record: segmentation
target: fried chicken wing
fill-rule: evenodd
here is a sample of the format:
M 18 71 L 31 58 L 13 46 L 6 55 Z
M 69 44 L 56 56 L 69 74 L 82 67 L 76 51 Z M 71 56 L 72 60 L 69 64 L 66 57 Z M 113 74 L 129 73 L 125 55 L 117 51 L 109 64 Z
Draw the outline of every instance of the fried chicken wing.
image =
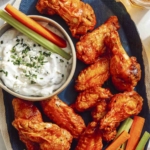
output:
M 80 112 L 82 112 L 89 109 L 95 107 L 98 102 L 105 99 L 105 100 L 109 100 L 112 96 L 112 95 L 109 89 L 107 89 L 96 86 L 96 87 L 91 88 L 79 93 L 79 95 L 78 95 L 76 100 L 72 107 L 76 110 Z
M 109 66 L 109 59 L 107 57 L 103 57 L 93 64 L 89 66 L 80 72 L 75 83 L 75 89 L 78 91 L 82 91 L 88 89 L 92 87 L 98 86 L 102 86 L 106 80 L 110 77 Z
M 33 142 L 38 144 L 39 146 L 39 148 L 33 150 L 69 150 L 72 140 L 73 137 L 72 136 L 68 131 L 54 124 L 50 123 L 46 123 L 42 122 L 38 123 L 34 121 L 30 120 L 31 121 L 27 120 L 18 118 L 19 119 L 15 119 L 13 122 L 14 127 L 20 132 L 21 137 L 23 137 L 23 139 L 27 139 Z M 30 150 L 32 149 L 27 149 Z
M 12 125 L 18 130 L 19 134 L 20 140 L 26 144 L 27 150 L 47 150 L 51 149 L 56 150 L 69 150 L 73 138 L 72 136 L 67 130 L 63 129 L 62 129 L 56 125 L 51 123 L 45 123 L 43 122 L 41 114 L 37 107 L 35 106 L 33 102 L 25 101 L 18 98 L 14 98 L 12 102 L 15 116 L 14 122 L 13 120 Z
M 115 129 L 111 131 L 104 131 L 103 129 L 102 134 L 102 140 L 108 142 L 112 141 L 113 139 L 114 141 L 114 137 L 115 138 L 117 134 L 117 130 Z
M 26 120 L 31 121 L 31 120 L 37 122 L 35 123 L 39 123 L 43 121 L 42 116 L 39 110 L 34 106 L 32 102 L 22 100 L 18 98 L 14 98 L 12 102 L 13 107 L 14 111 L 15 120 L 18 119 L 22 119 Z M 22 142 L 25 143 L 26 146 L 28 150 L 40 150 L 39 144 L 35 143 L 36 142 L 31 141 L 22 135 L 21 131 L 19 130 L 18 129 L 19 135 L 19 137 Z M 14 120 L 12 124 L 14 127 L 15 125 Z
M 101 135 L 100 129 L 99 131 L 98 126 L 96 122 L 91 122 L 91 124 L 90 122 L 85 130 L 82 134 L 79 140 L 76 148 L 74 149 L 77 150 L 102 150 L 103 145 Z
M 38 0 L 37 4 L 36 5 L 36 9 L 42 14 L 50 15 L 57 14 L 63 18 L 66 22 L 68 25 L 73 37 L 79 38 L 80 36 L 85 34 L 89 31 L 93 30 L 95 26 L 96 22 L 96 19 L 95 14 L 93 9 L 90 5 L 79 0 Z
M 138 115 L 140 112 L 142 108 L 143 102 L 143 98 L 135 91 L 130 91 L 132 92 L 127 92 L 116 94 L 112 97 L 109 104 L 108 103 L 108 108 L 109 110 L 105 116 L 100 120 L 100 129 L 106 131 L 112 131 L 117 128 L 121 121 L 122 121 L 131 116 Z
M 61 127 L 67 130 L 72 134 L 74 138 L 78 138 L 83 131 L 84 131 L 85 127 L 86 127 L 84 122 L 82 118 L 82 117 L 75 113 L 73 109 L 58 98 L 58 96 L 54 96 L 48 100 L 43 101 L 42 100 L 41 105 L 45 114 L 54 122 Z
M 92 109 L 91 114 L 92 117 L 95 122 L 101 121 L 99 120 L 102 119 L 105 115 L 107 113 L 108 109 L 107 110 L 108 101 L 105 100 L 107 99 L 102 99 L 102 100 L 98 102 L 94 108 Z
M 91 32 L 86 34 L 80 38 L 79 42 L 77 42 L 76 46 L 77 54 L 77 58 L 82 61 L 86 64 L 91 64 L 95 62 L 98 58 L 99 56 L 105 52 L 105 47 L 104 40 L 107 34 L 115 30 L 119 29 L 119 27 L 118 18 L 115 16 L 111 16 L 106 22 L 97 28 L 95 29 Z
M 105 43 L 106 45 L 109 49 L 112 56 L 111 55 L 110 64 L 110 72 L 112 80 L 113 83 L 116 88 L 120 91 L 132 91 L 137 84 L 138 82 L 141 78 L 141 70 L 140 65 L 137 61 L 135 57 L 129 57 L 121 44 L 121 43 L 118 32 L 111 32 L 110 36 L 107 36 L 105 39 Z
M 15 119 L 20 118 L 29 120 L 33 120 L 37 122 L 43 122 L 42 116 L 41 113 L 33 103 L 33 102 L 22 100 L 18 98 L 14 98 L 12 102 L 14 112 L 15 118 Z

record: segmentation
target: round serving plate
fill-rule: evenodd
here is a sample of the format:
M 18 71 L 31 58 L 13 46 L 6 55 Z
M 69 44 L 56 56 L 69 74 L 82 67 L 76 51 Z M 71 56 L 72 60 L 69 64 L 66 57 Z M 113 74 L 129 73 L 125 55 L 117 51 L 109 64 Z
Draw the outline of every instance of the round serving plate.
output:
M 149 75 L 150 77 L 149 69 L 148 60 L 145 52 L 143 48 L 142 43 L 135 25 L 133 21 L 125 8 L 122 3 L 118 2 L 114 0 L 82 0 L 85 2 L 90 4 L 93 8 L 95 12 L 97 20 L 97 23 L 95 28 L 99 26 L 107 20 L 110 16 L 115 15 L 118 17 L 120 25 L 119 33 L 122 44 L 129 56 L 135 56 L 140 64 L 142 72 L 142 77 L 135 89 L 144 99 L 143 108 L 139 115 L 146 119 L 143 132 L 146 131 L 150 131 L 150 117 L 149 113 L 150 99 L 149 101 L 150 93 L 150 80 Z M 25 149 L 25 146 L 19 139 L 18 133 L 11 124 L 14 118 L 12 103 L 13 96 L 2 90 L 0 94 L 1 95 L 0 99 L 0 121 L 1 129 L 5 144 L 8 150 L 14 149 L 12 150 L 18 150 Z M 77 60 L 77 65 L 75 73 L 73 78 L 69 85 L 59 95 L 60 99 L 69 104 L 73 103 L 76 99 L 77 93 L 74 88 L 74 84 L 77 77 L 80 71 L 87 66 L 81 62 Z M 28 15 L 39 15 L 39 14 L 35 7 L 37 0 L 22 0 L 20 6 L 21 11 Z M 52 16 L 48 16 L 44 15 L 54 20 L 64 27 L 64 28 L 72 38 L 75 46 L 77 40 L 72 37 L 67 25 L 61 17 L 56 15 Z M 88 112 L 84 112 L 86 113 L 81 113 L 81 115 L 85 121 L 86 125 L 90 120 L 91 122 L 91 118 Z M 114 88 L 110 82 L 107 82 L 107 84 L 112 91 Z M 74 140 L 72 145 L 71 150 L 75 149 L 76 142 Z M 104 143 L 104 150 L 107 145 L 108 144 Z M 44 114 L 42 114 L 44 119 Z

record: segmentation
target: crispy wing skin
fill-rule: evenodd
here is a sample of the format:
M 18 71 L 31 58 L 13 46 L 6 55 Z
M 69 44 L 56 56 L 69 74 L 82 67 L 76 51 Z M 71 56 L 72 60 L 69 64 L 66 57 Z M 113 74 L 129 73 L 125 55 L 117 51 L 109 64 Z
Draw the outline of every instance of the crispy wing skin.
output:
M 103 131 L 102 134 L 102 140 L 107 142 L 111 141 L 116 137 L 117 131 L 115 128 L 114 130 L 110 131 Z
M 25 143 L 28 150 L 47 150 L 51 149 L 56 150 L 69 150 L 72 140 L 73 137 L 72 136 L 67 130 L 63 129 L 62 129 L 56 125 L 51 123 L 45 123 L 43 122 L 41 114 L 37 107 L 35 106 L 33 102 L 25 101 L 18 98 L 14 98 L 12 102 L 14 110 L 15 118 L 12 124 L 18 131 L 19 133 L 20 140 Z
M 96 22 L 96 19 L 95 14 L 93 9 L 90 5 L 79 0 L 38 0 L 37 4 L 36 5 L 36 9 L 42 14 L 50 15 L 57 14 L 63 18 L 66 22 L 68 25 L 73 37 L 79 38 L 80 36 L 85 34 L 89 31 L 93 30 L 95 26 Z
M 68 131 L 54 124 L 50 123 L 46 123 L 42 122 L 38 123 L 34 121 L 30 120 L 31 121 L 27 120 L 18 118 L 19 119 L 15 119 L 13 122 L 14 127 L 20 132 L 21 137 L 23 137 L 23 139 L 27 139 L 33 142 L 38 144 L 39 146 L 39 148 L 34 150 L 69 150 L 72 140 L 73 137 L 72 136 Z M 27 149 L 30 150 L 32 149 Z
M 106 35 L 115 30 L 119 29 L 119 27 L 118 18 L 115 16 L 111 16 L 106 22 L 97 28 L 92 31 L 93 32 L 88 33 L 81 37 L 79 42 L 77 42 L 76 46 L 77 54 L 77 58 L 87 64 L 91 64 L 95 62 L 101 54 L 102 55 L 105 51 L 105 47 L 104 40 L 106 36 Z
M 98 86 L 102 86 L 106 80 L 110 77 L 109 66 L 109 58 L 105 57 L 103 57 L 93 64 L 89 66 L 80 72 L 75 83 L 75 89 L 78 91 L 82 91 L 88 89 L 92 87 Z
M 48 100 L 43 101 L 42 100 L 41 105 L 45 114 L 54 122 L 61 127 L 67 130 L 72 134 L 74 138 L 78 138 L 80 135 L 84 130 L 86 126 L 83 120 L 79 115 L 75 113 L 73 109 L 58 98 L 58 96 L 54 96 Z
M 91 114 L 92 117 L 95 122 L 99 122 L 101 118 L 102 119 L 104 117 L 108 110 L 107 105 L 108 105 L 108 101 L 105 100 L 107 99 L 102 99 L 102 100 L 98 102 L 94 108 L 92 109 Z
M 143 102 L 143 98 L 135 91 L 130 91 L 132 92 L 127 92 L 116 94 L 112 97 L 110 103 L 108 105 L 109 110 L 105 116 L 100 120 L 100 129 L 106 131 L 112 131 L 117 128 L 121 121 L 122 121 L 129 117 L 134 115 L 138 115 L 140 112 L 142 108 Z
M 43 121 L 41 113 L 33 103 L 33 102 L 22 100 L 18 98 L 14 98 L 12 102 L 13 107 L 14 111 L 15 119 L 20 118 L 29 120 L 33 120 L 37 122 L 41 122 Z
M 137 84 L 138 82 L 141 78 L 141 70 L 140 65 L 137 61 L 135 57 L 129 57 L 125 51 L 121 43 L 118 32 L 111 32 L 110 36 L 107 36 L 105 39 L 105 43 L 106 45 L 109 49 L 112 55 L 110 62 L 110 70 L 112 81 L 116 88 L 120 91 L 132 91 Z
M 79 95 L 78 95 L 76 100 L 74 104 L 72 104 L 74 109 L 80 112 L 82 112 L 91 108 L 92 108 L 97 105 L 98 102 L 105 99 L 108 100 L 112 97 L 112 95 L 109 89 L 107 89 L 96 86 L 96 87 L 91 88 L 79 93 Z
M 77 150 L 102 150 L 103 145 L 102 141 L 101 134 L 100 130 L 99 130 L 96 122 L 93 122 L 89 123 L 86 129 L 82 135 L 81 136 L 79 140 L 76 148 L 74 149 Z
M 36 108 L 32 102 L 22 100 L 18 98 L 14 98 L 12 102 L 13 107 L 14 111 L 15 120 L 13 122 L 12 124 L 16 129 L 15 125 L 16 127 L 15 123 L 16 125 L 15 121 L 17 119 L 22 119 L 30 121 L 32 120 L 36 122 L 37 123 L 39 123 L 43 121 L 40 111 Z M 19 134 L 19 137 L 22 142 L 25 143 L 26 146 L 28 150 L 40 150 L 39 144 L 30 140 L 23 136 L 20 130 L 18 130 Z

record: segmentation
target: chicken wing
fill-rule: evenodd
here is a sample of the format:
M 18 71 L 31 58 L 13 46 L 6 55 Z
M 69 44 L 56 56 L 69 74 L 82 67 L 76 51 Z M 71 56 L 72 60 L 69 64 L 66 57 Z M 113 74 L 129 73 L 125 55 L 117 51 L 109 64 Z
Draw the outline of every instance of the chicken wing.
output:
M 54 122 L 61 127 L 67 130 L 72 134 L 74 138 L 78 138 L 80 135 L 84 130 L 86 126 L 83 120 L 79 115 L 75 113 L 73 109 L 66 104 L 57 97 L 59 96 L 55 96 L 47 100 L 43 101 L 42 100 L 41 105 L 45 114 Z
M 43 122 L 42 116 L 41 113 L 33 103 L 33 102 L 22 100 L 18 98 L 14 98 L 12 102 L 14 112 L 15 118 L 15 119 L 20 118 L 29 120 L 33 120 L 37 122 Z
M 33 121 L 37 123 L 39 123 L 43 121 L 42 116 L 39 110 L 34 106 L 32 102 L 22 100 L 18 98 L 14 98 L 12 102 L 13 107 L 14 111 L 15 120 L 18 119 L 24 119 L 30 121 L 32 120 Z M 21 141 L 25 144 L 27 149 L 30 150 L 40 150 L 39 144 L 36 143 L 30 140 L 23 136 L 20 130 L 18 130 L 19 134 L 19 137 Z M 13 121 L 12 125 L 15 127 L 15 122 Z
M 82 91 L 88 89 L 92 87 L 98 86 L 102 86 L 106 80 L 110 77 L 109 66 L 109 58 L 107 57 L 103 57 L 93 64 L 89 66 L 80 72 L 75 83 L 75 89 L 78 91 Z
M 117 32 L 113 31 L 115 32 L 111 32 L 110 36 L 107 36 L 105 39 L 105 44 L 110 51 L 111 55 L 112 55 L 110 61 L 110 72 L 112 80 L 113 83 L 116 88 L 120 91 L 132 91 L 137 84 L 138 82 L 141 78 L 141 70 L 140 65 L 137 61 L 135 57 L 129 57 L 121 44 L 121 43 L 118 32 L 116 31 Z
M 101 135 L 100 129 L 99 131 L 98 126 L 96 122 L 91 122 L 91 124 L 90 122 L 85 130 L 82 134 L 79 140 L 76 148 L 74 149 L 77 150 L 102 150 L 103 145 Z
M 143 98 L 135 91 L 130 91 L 132 92 L 127 92 L 116 94 L 112 97 L 110 103 L 108 104 L 108 108 L 109 110 L 105 116 L 100 120 L 100 129 L 106 131 L 112 131 L 116 129 L 120 123 L 122 121 L 129 117 L 134 115 L 138 115 L 140 112 L 142 108 L 143 102 Z
M 37 5 L 36 3 L 36 8 L 41 14 L 45 14 L 50 15 L 57 14 L 63 18 L 66 22 L 68 25 L 73 37 L 79 38 L 80 36 L 85 34 L 89 31 L 93 30 L 95 26 L 96 23 L 96 19 L 95 14 L 93 9 L 90 5 L 79 0 L 38 0 Z
M 42 122 L 38 123 L 34 121 L 30 120 L 23 119 L 17 118 L 19 119 L 15 119 L 13 122 L 14 127 L 20 132 L 21 137 L 23 137 L 23 139 L 27 139 L 33 142 L 38 144 L 39 146 L 39 148 L 33 150 L 69 150 L 70 148 L 71 143 L 73 138 L 71 134 L 66 130 L 54 124 L 50 123 L 46 123 Z M 28 150 L 32 150 L 30 149 L 28 148 Z
M 108 142 L 112 141 L 113 139 L 114 141 L 114 137 L 115 138 L 117 134 L 117 130 L 115 129 L 111 131 L 104 131 L 103 129 L 102 134 L 102 140 Z
M 101 118 L 102 119 L 104 117 L 108 110 L 107 108 L 108 102 L 107 103 L 106 99 L 102 99 L 102 100 L 98 102 L 94 108 L 92 109 L 91 114 L 92 117 L 95 122 L 99 122 Z
M 73 138 L 72 136 L 67 130 L 63 129 L 62 129 L 56 125 L 51 123 L 45 123 L 43 122 L 41 114 L 37 107 L 35 106 L 33 102 L 25 101 L 18 98 L 14 98 L 12 102 L 15 116 L 14 122 L 13 120 L 12 125 L 18 130 L 19 134 L 20 140 L 25 143 L 28 150 L 47 150 L 51 149 L 56 150 L 69 150 Z
M 96 87 L 91 88 L 79 93 L 79 95 L 78 95 L 76 100 L 74 104 L 72 104 L 72 107 L 76 110 L 80 112 L 82 112 L 91 108 L 92 108 L 97 105 L 98 102 L 105 99 L 105 100 L 109 100 L 112 96 L 112 95 L 109 89 L 107 89 L 96 86 Z
M 79 42 L 77 42 L 76 46 L 77 54 L 77 58 L 82 61 L 86 64 L 91 64 L 95 62 L 98 58 L 99 56 L 105 52 L 105 47 L 104 40 L 107 34 L 115 30 L 119 29 L 119 27 L 118 18 L 115 16 L 111 16 L 106 22 L 91 32 L 86 34 L 85 35 L 81 37 Z

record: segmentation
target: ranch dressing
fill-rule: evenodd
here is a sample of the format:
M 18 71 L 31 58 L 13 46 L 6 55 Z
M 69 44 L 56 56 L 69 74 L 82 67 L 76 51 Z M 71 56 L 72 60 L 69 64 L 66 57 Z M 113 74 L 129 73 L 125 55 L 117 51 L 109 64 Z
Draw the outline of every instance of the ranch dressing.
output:
M 19 32 L 15 29 L 12 28 L 5 32 L 0 38 L 0 56 L 2 59 L 0 62 L 0 77 L 4 84 L 10 89 L 16 92 L 17 93 L 28 96 L 46 96 L 50 94 L 61 86 L 66 80 L 71 70 L 72 63 L 72 59 L 69 60 L 69 61 L 60 56 L 45 49 L 41 46 L 34 42 L 24 35 Z M 68 52 L 71 52 L 69 44 L 67 42 L 67 46 L 64 50 Z

